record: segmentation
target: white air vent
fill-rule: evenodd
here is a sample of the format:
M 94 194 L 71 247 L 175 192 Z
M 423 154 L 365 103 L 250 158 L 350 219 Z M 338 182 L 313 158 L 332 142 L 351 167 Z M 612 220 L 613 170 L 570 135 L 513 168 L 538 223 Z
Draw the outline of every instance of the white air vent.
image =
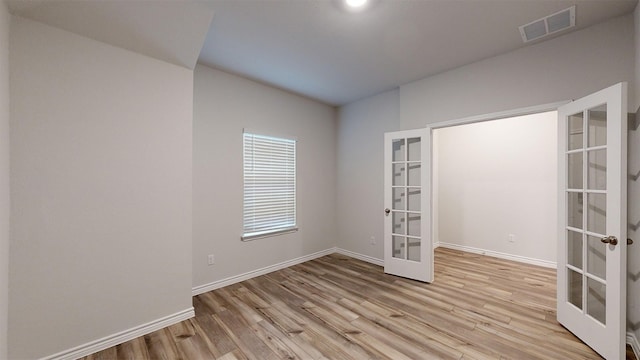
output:
M 539 39 L 567 29 L 575 26 L 575 4 L 574 6 L 519 27 L 522 38 L 525 43 Z

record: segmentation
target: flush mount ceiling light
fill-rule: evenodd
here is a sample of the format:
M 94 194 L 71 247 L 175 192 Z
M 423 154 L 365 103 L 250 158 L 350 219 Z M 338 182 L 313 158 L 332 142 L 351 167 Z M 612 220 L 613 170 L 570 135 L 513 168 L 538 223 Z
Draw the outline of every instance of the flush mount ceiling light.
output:
M 350 8 L 356 9 L 364 7 L 367 4 L 368 0 L 344 0 L 346 5 Z

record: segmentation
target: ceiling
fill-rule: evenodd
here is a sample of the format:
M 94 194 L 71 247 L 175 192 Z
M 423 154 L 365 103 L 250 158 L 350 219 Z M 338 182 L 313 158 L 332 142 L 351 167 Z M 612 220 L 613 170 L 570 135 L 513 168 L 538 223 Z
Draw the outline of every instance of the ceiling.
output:
M 13 13 L 193 69 L 195 61 L 256 80 L 333 105 L 342 105 L 428 76 L 527 46 L 535 46 L 536 42 L 523 44 L 518 27 L 576 4 L 576 27 L 571 32 L 633 11 L 638 0 L 374 0 L 369 8 L 360 12 L 347 12 L 338 0 L 144 0 L 132 1 L 66 0 L 6 0 Z
M 180 0 L 11 0 L 5 0 L 12 14 L 31 19 L 55 27 L 171 63 L 193 69 L 195 66 L 213 15 L 211 4 L 202 1 Z

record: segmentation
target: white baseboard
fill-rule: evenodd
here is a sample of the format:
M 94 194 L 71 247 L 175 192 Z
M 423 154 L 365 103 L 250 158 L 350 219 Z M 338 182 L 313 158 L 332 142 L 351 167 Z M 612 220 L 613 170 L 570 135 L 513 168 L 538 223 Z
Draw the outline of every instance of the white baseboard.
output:
M 557 263 L 555 262 L 527 257 L 505 253 L 482 249 L 478 248 L 455 244 L 440 242 L 436 246 L 462 251 L 484 255 L 490 256 L 498 258 L 520 262 L 544 267 L 549 268 L 557 268 Z
M 147 323 L 94 341 L 42 358 L 41 360 L 71 360 L 81 358 L 122 343 L 126 342 L 188 319 L 195 316 L 194 308 L 192 307 L 176 313 Z
M 227 278 L 219 280 L 206 284 L 198 286 L 192 288 L 192 295 L 194 296 L 243 281 L 279 270 L 311 260 L 334 253 L 336 252 L 336 248 L 331 248 L 311 254 L 269 266 Z
M 350 257 L 366 262 L 376 265 L 380 266 L 384 266 L 384 260 L 365 255 L 347 250 L 340 248 L 336 248 L 335 252 Z
M 630 345 L 635 355 L 636 359 L 640 359 L 640 343 L 639 343 L 637 338 L 633 332 L 628 332 L 626 338 L 626 343 Z

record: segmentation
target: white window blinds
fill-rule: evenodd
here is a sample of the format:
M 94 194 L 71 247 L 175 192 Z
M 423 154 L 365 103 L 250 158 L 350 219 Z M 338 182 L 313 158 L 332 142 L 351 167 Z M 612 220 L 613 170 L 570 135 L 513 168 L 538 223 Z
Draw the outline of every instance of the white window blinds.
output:
M 296 226 L 296 141 L 292 140 L 253 134 L 245 132 L 243 136 L 244 160 L 244 195 L 243 218 L 243 240 L 267 235 L 280 232 L 295 230 Z

